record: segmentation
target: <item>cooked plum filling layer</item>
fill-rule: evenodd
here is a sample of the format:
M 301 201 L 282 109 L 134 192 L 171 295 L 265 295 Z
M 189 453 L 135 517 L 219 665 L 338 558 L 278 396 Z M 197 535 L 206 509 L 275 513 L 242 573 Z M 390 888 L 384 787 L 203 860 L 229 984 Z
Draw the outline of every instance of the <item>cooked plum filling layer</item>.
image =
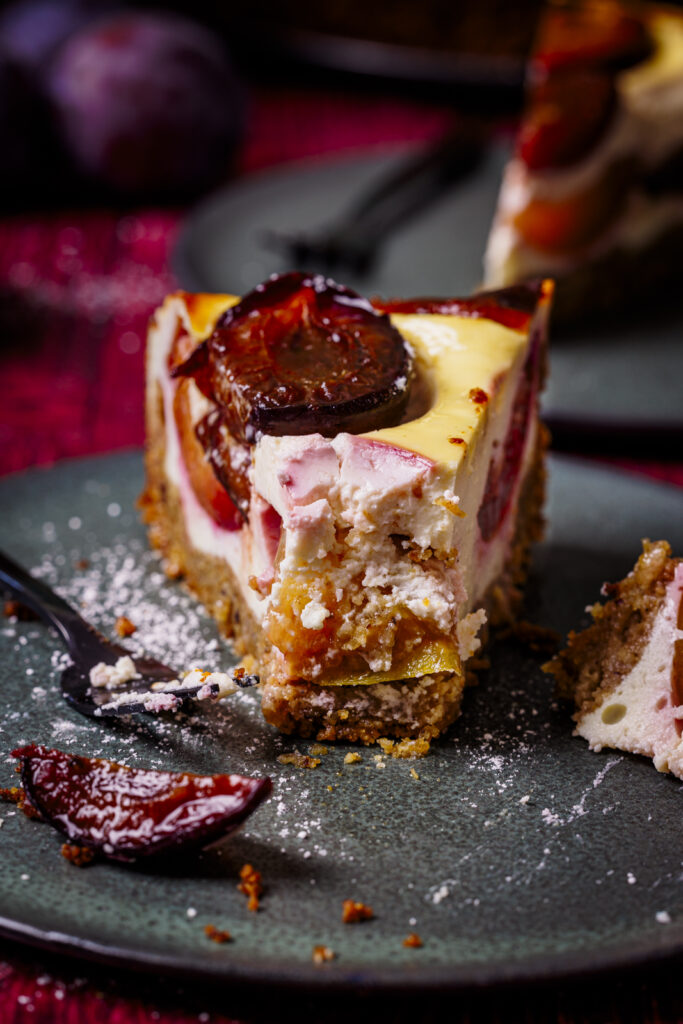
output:
M 539 352 L 540 348 L 537 337 L 533 343 L 520 377 L 514 402 L 510 424 L 500 457 L 491 459 L 484 497 L 478 513 L 478 522 L 483 540 L 488 542 L 492 539 L 509 509 L 520 470 L 533 409 L 533 396 L 538 386 Z

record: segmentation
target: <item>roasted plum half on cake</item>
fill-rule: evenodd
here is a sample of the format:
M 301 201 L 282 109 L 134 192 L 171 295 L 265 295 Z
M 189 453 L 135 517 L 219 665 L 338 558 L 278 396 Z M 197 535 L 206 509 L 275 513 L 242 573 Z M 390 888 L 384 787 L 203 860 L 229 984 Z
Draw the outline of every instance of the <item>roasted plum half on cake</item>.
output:
M 325 738 L 370 742 L 383 737 L 437 736 L 458 714 L 465 678 L 464 662 L 481 646 L 478 634 L 486 621 L 514 616 L 531 542 L 541 534 L 543 485 L 543 433 L 538 420 L 538 394 L 543 378 L 546 324 L 552 289 L 546 281 L 464 299 L 369 301 L 323 277 L 294 273 L 271 279 L 240 300 L 232 296 L 171 294 L 152 320 L 148 339 L 146 487 L 144 505 L 152 542 L 161 548 L 170 572 L 182 574 L 240 651 L 257 659 L 264 716 L 284 731 Z

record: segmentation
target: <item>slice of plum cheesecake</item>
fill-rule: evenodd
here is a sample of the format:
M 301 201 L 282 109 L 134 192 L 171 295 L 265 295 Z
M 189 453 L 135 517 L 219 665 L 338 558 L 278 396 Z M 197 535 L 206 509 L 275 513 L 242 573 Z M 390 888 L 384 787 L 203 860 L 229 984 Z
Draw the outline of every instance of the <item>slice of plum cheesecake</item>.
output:
M 680 281 L 680 252 L 683 236 L 683 11 L 671 6 L 615 0 L 551 0 L 543 8 L 536 44 L 527 69 L 527 102 L 511 159 L 506 166 L 485 256 L 485 288 L 500 287 L 543 274 L 557 280 L 554 320 L 594 322 L 598 314 L 633 308 L 634 304 L 665 295 L 667 286 Z
M 538 418 L 538 396 L 544 373 L 546 328 L 553 285 L 544 281 L 459 300 L 431 299 L 372 303 L 321 276 L 292 273 L 270 279 L 245 297 L 179 293 L 169 296 L 150 322 L 147 358 L 147 483 L 143 501 L 152 543 L 162 550 L 168 571 L 185 579 L 241 653 L 253 656 L 259 668 L 263 714 L 281 730 L 318 738 L 372 742 L 381 737 L 434 737 L 458 715 L 465 679 L 465 663 L 480 647 L 484 624 L 514 617 L 532 543 L 542 532 L 544 433 Z
M 594 622 L 580 633 L 570 633 L 568 647 L 543 667 L 556 678 L 560 695 L 575 702 L 576 734 L 587 740 L 591 749 L 614 748 L 650 757 L 657 769 L 683 778 L 683 558 L 671 558 L 671 549 L 667 541 L 643 541 L 643 551 L 630 574 L 617 584 L 604 584 L 603 593 L 608 599 L 604 604 L 598 603 L 590 609 Z

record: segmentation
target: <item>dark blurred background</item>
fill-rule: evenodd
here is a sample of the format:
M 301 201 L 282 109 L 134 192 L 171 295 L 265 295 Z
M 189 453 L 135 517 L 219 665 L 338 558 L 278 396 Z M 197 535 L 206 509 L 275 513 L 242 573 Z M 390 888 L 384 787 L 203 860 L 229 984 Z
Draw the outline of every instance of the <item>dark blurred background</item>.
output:
M 260 88 L 326 89 L 332 93 L 409 97 L 412 102 L 497 116 L 516 112 L 520 103 L 524 58 L 531 44 L 538 6 L 537 0 L 514 4 L 492 0 L 476 3 L 417 2 L 373 3 L 351 0 L 328 3 L 257 1 L 238 5 L 200 0 L 193 4 L 179 2 L 118 4 L 115 0 L 18 0 L 0 5 L 0 127 L 5 143 L 0 151 L 0 206 L 7 211 L 72 203 L 150 201 L 185 203 L 230 176 L 249 125 L 251 95 Z M 321 135 L 331 128 L 320 123 Z
M 513 5 L 496 0 L 462 4 L 413 0 L 381 3 L 254 0 L 239 5 L 211 0 L 123 3 L 116 0 L 15 0 L 0 4 L 0 373 L 4 391 L 0 415 L 0 472 L 143 443 L 144 338 L 149 314 L 179 282 L 172 272 L 177 246 L 197 203 L 227 187 L 240 187 L 258 172 L 321 156 L 332 159 L 348 154 L 423 152 L 449 132 L 465 109 L 499 122 L 519 110 L 525 54 L 532 40 L 538 0 Z M 240 288 L 226 277 L 218 291 Z

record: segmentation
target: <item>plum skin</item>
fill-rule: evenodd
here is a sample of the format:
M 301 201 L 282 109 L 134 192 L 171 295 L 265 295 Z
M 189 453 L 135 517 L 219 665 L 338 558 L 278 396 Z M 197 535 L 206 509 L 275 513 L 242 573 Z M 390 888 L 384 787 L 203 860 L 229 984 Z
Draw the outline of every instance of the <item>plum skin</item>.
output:
M 209 31 L 182 17 L 124 12 L 95 22 L 69 38 L 61 47 L 46 75 L 45 91 L 56 112 L 66 142 L 80 170 L 121 193 L 171 197 L 191 195 L 219 181 L 228 169 L 230 156 L 241 135 L 243 99 L 240 86 L 220 40 Z
M 87 6 L 77 0 L 22 0 L 7 6 L 0 16 L 0 47 L 8 57 L 33 77 L 39 79 L 56 51 L 66 39 L 102 13 L 93 2 Z
M 188 772 L 168 772 L 134 769 L 110 760 L 76 755 L 34 744 L 12 750 L 12 757 L 19 758 L 26 803 L 33 813 L 66 836 L 69 841 L 83 845 L 112 860 L 131 862 L 141 858 L 177 855 L 209 844 L 234 831 L 272 790 L 269 777 L 251 778 L 235 775 L 203 776 Z

